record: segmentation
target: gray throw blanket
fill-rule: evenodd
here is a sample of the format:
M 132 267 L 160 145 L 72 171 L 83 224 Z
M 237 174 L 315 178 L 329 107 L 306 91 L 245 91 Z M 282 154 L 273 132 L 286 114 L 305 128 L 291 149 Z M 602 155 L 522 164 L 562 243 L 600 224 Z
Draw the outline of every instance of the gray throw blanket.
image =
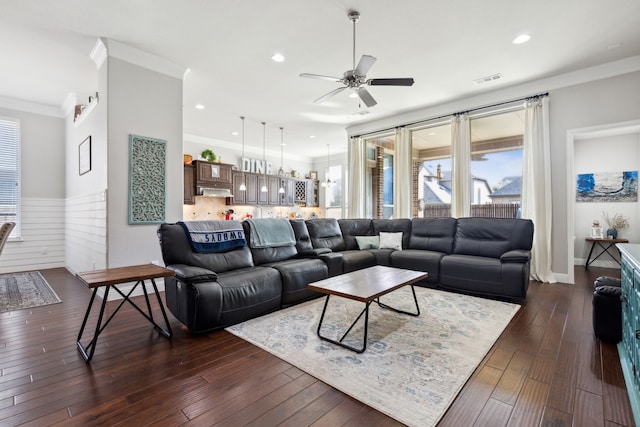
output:
M 246 242 L 242 225 L 239 221 L 191 221 L 185 222 L 179 221 L 178 224 L 182 226 L 192 247 L 195 252 L 206 253 L 225 252 L 237 247 L 245 246 Z
M 279 247 L 282 246 L 291 246 L 295 245 L 295 237 L 291 225 L 287 219 L 266 218 L 264 219 L 250 219 L 246 220 L 249 226 L 249 243 L 251 248 Z

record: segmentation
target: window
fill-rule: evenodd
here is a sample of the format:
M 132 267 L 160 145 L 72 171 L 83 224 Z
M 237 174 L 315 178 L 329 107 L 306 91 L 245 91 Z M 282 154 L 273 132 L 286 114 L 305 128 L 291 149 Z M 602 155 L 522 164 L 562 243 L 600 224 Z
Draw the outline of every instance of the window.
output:
M 523 109 L 471 119 L 471 165 L 472 187 L 475 191 L 471 203 L 471 215 L 475 217 L 516 217 L 520 205 L 521 195 L 522 163 L 524 122 Z
M 471 174 L 471 215 L 477 217 L 516 217 L 520 203 L 522 168 L 522 147 L 524 126 L 523 110 L 519 108 L 514 111 L 487 114 L 471 118 L 471 162 L 469 166 Z M 414 154 L 414 177 L 417 193 L 414 197 L 414 212 L 417 217 L 447 217 L 451 215 L 450 206 L 452 194 L 456 193 L 456 188 L 452 188 L 451 173 L 452 168 L 451 149 L 451 126 L 447 123 L 435 123 L 429 126 L 412 131 L 412 142 Z
M 365 207 L 365 214 L 367 218 L 391 218 L 393 215 L 394 203 L 394 197 L 393 188 L 395 179 L 393 165 L 395 137 L 391 135 L 367 140 L 367 152 L 365 186 L 366 184 Z
M 412 145 L 414 153 L 415 175 L 417 194 L 413 195 L 416 205 L 414 207 L 414 216 L 421 217 L 451 217 L 451 199 L 453 190 L 451 184 L 451 126 L 448 122 L 443 124 L 437 124 L 412 132 Z
M 12 232 L 10 238 L 20 238 L 20 193 L 19 189 L 20 177 L 20 122 L 15 119 L 0 117 L 0 222 L 15 222 L 16 226 Z

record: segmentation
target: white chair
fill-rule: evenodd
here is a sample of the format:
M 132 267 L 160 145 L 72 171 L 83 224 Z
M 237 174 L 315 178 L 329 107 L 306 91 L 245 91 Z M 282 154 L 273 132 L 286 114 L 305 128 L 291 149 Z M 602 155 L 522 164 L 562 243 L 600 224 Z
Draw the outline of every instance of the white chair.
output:
M 15 222 L 8 222 L 1 225 L 0 230 L 0 253 L 2 252 L 3 248 L 11 233 L 11 232 L 15 226 Z

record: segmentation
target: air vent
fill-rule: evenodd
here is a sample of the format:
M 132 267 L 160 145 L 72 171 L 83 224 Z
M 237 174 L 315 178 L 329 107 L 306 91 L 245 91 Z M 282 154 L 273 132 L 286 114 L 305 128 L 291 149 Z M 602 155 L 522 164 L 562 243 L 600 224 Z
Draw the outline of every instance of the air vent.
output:
M 477 85 L 481 85 L 496 81 L 502 79 L 503 75 L 499 73 L 493 75 L 474 80 L 475 84 Z

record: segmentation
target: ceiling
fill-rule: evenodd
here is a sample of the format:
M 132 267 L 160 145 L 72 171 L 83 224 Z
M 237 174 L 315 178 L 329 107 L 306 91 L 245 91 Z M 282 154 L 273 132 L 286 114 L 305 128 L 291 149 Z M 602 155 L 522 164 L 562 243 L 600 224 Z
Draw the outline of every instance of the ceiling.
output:
M 518 2 L 511 0 L 460 1 L 396 0 L 282 0 L 259 1 L 239 0 L 32 0 L 26 1 L 0 0 L 0 51 L 4 56 L 0 70 L 0 96 L 60 107 L 70 92 L 89 94 L 96 91 L 97 73 L 89 54 L 99 37 L 105 37 L 165 58 L 190 70 L 184 78 L 184 134 L 238 143 L 242 137 L 231 133 L 241 129 L 240 115 L 247 116 L 246 141 L 259 147 L 262 143 L 261 121 L 267 121 L 267 144 L 278 153 L 282 125 L 288 154 L 309 157 L 326 155 L 326 144 L 331 144 L 331 152 L 346 151 L 346 126 L 392 115 L 536 79 L 556 75 L 633 56 L 640 55 L 640 0 L 545 0 Z M 352 66 L 352 26 L 346 15 L 350 9 L 358 10 L 356 57 L 366 53 L 378 58 L 367 77 L 413 77 L 416 83 L 411 87 L 368 87 L 379 104 L 367 110 L 345 92 L 318 106 L 311 101 L 339 86 L 334 82 L 300 78 L 299 73 L 312 73 L 339 77 Z M 498 73 L 504 78 L 482 85 L 474 84 L 474 80 Z M 511 41 L 522 32 L 531 35 L 530 42 L 515 46 Z M 286 56 L 280 64 L 270 59 L 275 52 Z M 206 106 L 202 111 L 195 108 L 196 103 Z

